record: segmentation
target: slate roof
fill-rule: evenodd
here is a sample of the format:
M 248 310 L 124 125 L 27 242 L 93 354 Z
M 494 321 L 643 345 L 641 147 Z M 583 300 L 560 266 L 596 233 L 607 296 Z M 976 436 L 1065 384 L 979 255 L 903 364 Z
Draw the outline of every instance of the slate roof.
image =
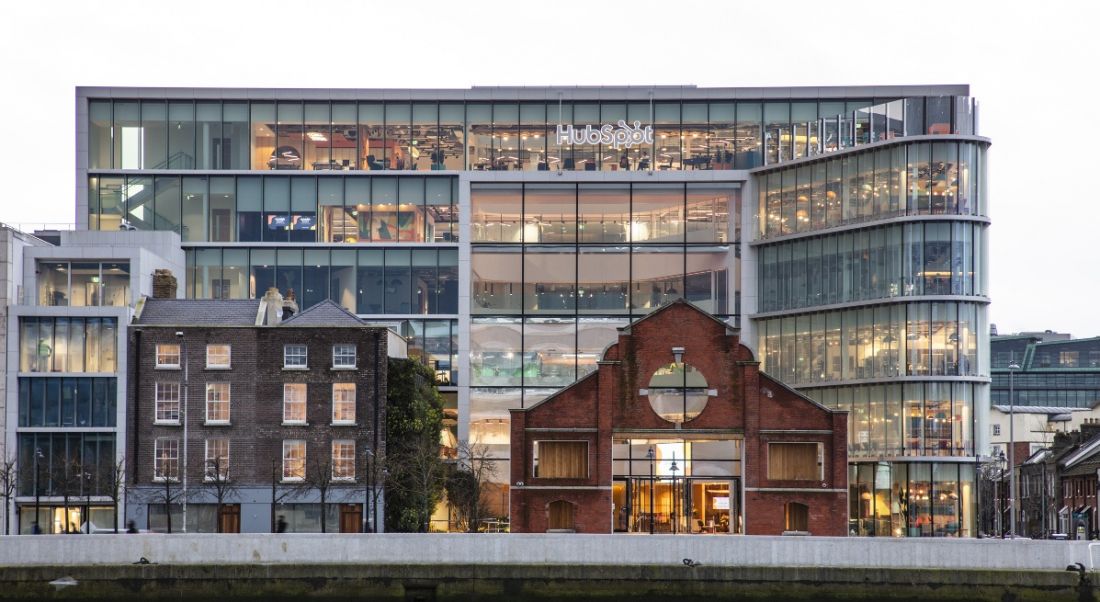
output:
M 335 302 L 326 299 L 294 315 L 280 323 L 280 326 L 303 327 L 330 326 L 350 326 L 357 327 L 366 326 L 365 322 Z
M 182 326 L 205 325 L 238 326 L 255 326 L 260 303 L 260 299 L 234 300 L 214 300 L 146 298 L 140 316 L 135 318 L 134 324 L 151 325 L 177 325 Z

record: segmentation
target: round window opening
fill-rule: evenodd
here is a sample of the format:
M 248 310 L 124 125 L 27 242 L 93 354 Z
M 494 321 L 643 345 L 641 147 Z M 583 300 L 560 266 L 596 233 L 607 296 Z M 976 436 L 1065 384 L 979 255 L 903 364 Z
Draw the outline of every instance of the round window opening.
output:
M 707 382 L 701 373 L 691 365 L 684 363 L 673 363 L 657 370 L 649 380 L 648 398 L 652 408 L 662 419 L 675 423 L 684 423 L 696 418 L 704 409 L 708 400 Z

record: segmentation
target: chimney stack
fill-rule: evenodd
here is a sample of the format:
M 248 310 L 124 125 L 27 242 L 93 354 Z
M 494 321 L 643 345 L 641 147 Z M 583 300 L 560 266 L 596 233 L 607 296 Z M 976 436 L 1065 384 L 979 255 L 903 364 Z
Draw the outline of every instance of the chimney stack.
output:
M 263 325 L 270 326 L 276 326 L 282 321 L 283 313 L 284 300 L 277 287 L 270 287 L 266 292 L 263 299 L 264 305 L 264 310 Z
M 282 319 L 285 320 L 296 314 L 299 308 L 296 302 L 296 296 L 293 288 L 289 288 L 285 297 L 283 300 L 282 309 Z
M 177 296 L 177 280 L 170 270 L 166 269 L 154 269 L 152 288 L 152 297 L 160 299 L 175 299 Z

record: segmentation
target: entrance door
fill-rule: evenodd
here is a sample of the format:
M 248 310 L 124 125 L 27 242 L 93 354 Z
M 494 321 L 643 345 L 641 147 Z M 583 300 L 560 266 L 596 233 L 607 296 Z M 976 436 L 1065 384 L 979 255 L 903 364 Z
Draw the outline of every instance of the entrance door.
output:
M 240 533 L 240 504 L 223 504 L 221 510 L 219 517 L 220 533 Z
M 340 504 L 340 533 L 360 533 L 362 525 L 362 504 Z

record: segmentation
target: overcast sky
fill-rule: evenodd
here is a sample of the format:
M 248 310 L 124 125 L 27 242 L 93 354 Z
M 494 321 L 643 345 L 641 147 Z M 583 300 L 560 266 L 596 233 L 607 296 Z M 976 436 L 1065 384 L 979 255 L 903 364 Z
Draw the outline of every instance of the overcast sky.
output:
M 74 222 L 74 89 L 76 85 L 222 87 L 466 87 L 480 85 L 694 84 L 700 86 L 783 86 L 969 83 L 980 104 L 980 133 L 993 139 L 990 163 L 992 320 L 1002 333 L 1047 328 L 1083 337 L 1100 335 L 1100 202 L 1081 177 L 1100 171 L 1100 132 L 1091 107 L 1098 99 L 1100 2 L 969 2 L 962 0 L 795 2 L 598 1 L 498 2 L 404 0 L 387 2 L 191 0 L 187 2 L 5 1 L 0 8 L 0 117 L 6 143 L 0 146 L 0 168 L 7 183 L 0 204 L 0 221 L 17 224 Z

